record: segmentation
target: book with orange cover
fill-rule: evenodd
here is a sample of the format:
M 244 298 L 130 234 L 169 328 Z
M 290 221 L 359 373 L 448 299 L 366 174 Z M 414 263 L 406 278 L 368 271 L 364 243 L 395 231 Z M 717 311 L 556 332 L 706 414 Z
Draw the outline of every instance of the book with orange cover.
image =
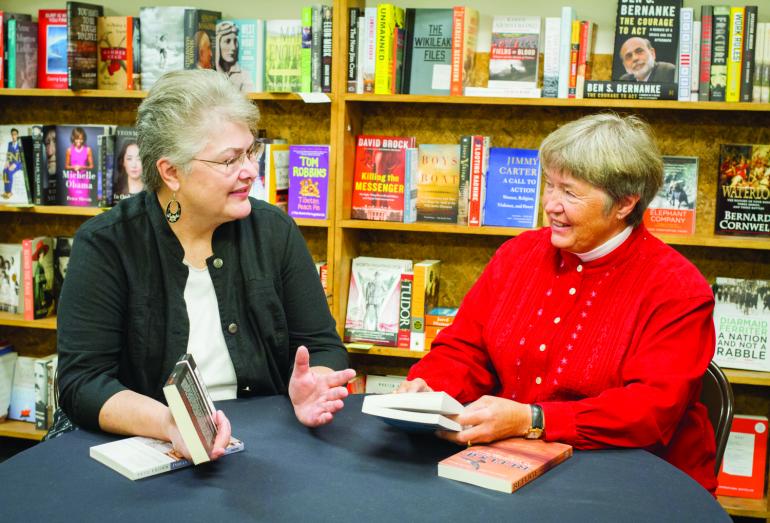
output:
M 761 499 L 765 493 L 765 486 L 768 433 L 768 418 L 764 416 L 756 416 L 735 414 L 723 460 L 718 477 L 717 495 L 748 498 Z
M 484 445 L 471 446 L 445 459 L 438 463 L 438 476 L 463 482 L 510 494 L 572 456 L 573 452 L 572 446 L 562 443 L 520 438 L 512 438 Z

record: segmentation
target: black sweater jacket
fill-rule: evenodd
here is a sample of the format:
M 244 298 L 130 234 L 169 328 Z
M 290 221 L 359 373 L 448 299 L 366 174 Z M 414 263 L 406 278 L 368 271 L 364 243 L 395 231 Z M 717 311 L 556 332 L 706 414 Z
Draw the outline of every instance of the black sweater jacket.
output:
M 108 398 L 125 388 L 163 401 L 162 387 L 178 358 L 187 351 L 189 328 L 184 292 L 188 274 L 183 249 L 165 219 L 155 193 L 144 192 L 122 202 L 113 209 L 86 222 L 76 234 L 58 309 L 58 336 L 60 405 L 74 423 L 87 428 L 98 428 L 99 411 Z M 263 202 L 252 200 L 252 212 L 248 217 L 219 226 L 213 235 L 213 255 L 206 261 L 216 293 L 223 333 L 237 375 L 238 395 L 286 393 L 297 346 L 306 345 L 311 353 L 311 365 L 321 365 L 343 370 L 348 364 L 347 354 L 336 331 L 312 258 L 296 225 L 283 211 Z

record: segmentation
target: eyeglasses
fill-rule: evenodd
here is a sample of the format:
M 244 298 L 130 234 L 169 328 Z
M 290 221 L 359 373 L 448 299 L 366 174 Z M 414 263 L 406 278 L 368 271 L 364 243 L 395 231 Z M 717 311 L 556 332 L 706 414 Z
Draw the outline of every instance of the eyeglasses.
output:
M 264 151 L 264 143 L 256 139 L 248 148 L 238 155 L 227 160 L 221 161 L 208 160 L 199 158 L 193 158 L 192 160 L 200 161 L 210 164 L 222 166 L 218 171 L 228 176 L 236 174 L 244 165 L 247 158 L 256 167 L 258 159 L 261 157 Z

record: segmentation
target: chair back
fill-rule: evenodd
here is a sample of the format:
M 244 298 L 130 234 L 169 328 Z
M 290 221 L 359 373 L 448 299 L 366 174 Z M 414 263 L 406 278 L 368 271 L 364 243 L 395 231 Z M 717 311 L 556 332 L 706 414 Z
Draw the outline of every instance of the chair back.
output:
M 710 420 L 715 432 L 716 446 L 715 474 L 718 474 L 727 443 L 733 418 L 734 400 L 732 388 L 725 374 L 717 364 L 711 361 L 704 375 L 700 401 L 706 406 Z

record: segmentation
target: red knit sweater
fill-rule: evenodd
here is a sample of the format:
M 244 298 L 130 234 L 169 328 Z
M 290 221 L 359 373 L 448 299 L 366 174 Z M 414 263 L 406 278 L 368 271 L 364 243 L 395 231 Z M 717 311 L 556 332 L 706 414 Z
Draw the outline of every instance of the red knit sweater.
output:
M 714 351 L 713 295 L 705 279 L 690 262 L 639 225 L 622 245 L 602 258 L 582 264 L 576 256 L 552 247 L 549 228 L 528 232 L 503 244 L 465 298 L 452 326 L 442 330 L 435 340 L 431 352 L 411 369 L 408 378 L 422 377 L 434 390 L 444 390 L 462 402 L 470 402 L 487 393 L 525 403 L 539 403 L 543 408 L 546 428 L 545 439 L 563 441 L 583 450 L 616 447 L 638 447 L 648 449 L 687 473 L 713 494 L 716 487 L 714 434 L 704 406 L 699 401 L 702 377 Z

